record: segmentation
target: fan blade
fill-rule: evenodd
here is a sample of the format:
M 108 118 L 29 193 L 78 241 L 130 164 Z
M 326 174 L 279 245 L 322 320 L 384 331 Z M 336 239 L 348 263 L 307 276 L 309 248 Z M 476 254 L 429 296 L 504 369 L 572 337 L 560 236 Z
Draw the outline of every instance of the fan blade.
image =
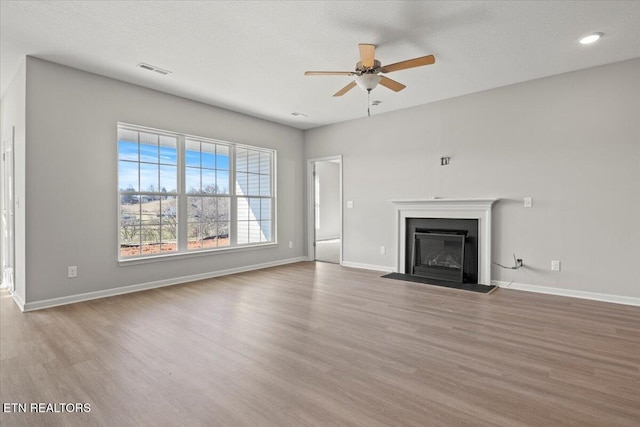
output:
M 388 78 L 384 76 L 381 76 L 380 84 L 396 92 L 403 90 L 406 86 L 394 80 Z
M 380 68 L 380 71 L 384 73 L 389 73 L 395 71 L 422 66 L 429 65 L 435 63 L 435 58 L 433 55 L 424 56 L 384 66 Z
M 371 68 L 374 66 L 375 54 L 375 45 L 369 44 L 359 44 L 360 56 L 362 66 L 366 68 Z
M 355 81 L 353 81 L 351 82 L 339 91 L 332 96 L 336 97 L 341 96 L 343 95 L 357 85 Z
M 306 75 L 351 75 L 355 74 L 353 72 L 341 71 L 307 71 L 303 74 Z

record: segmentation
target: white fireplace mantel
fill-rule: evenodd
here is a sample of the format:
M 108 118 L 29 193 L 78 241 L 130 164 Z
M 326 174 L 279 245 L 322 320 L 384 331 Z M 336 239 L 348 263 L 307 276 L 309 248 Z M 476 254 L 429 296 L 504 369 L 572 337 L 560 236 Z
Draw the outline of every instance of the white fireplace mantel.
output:
M 396 209 L 396 227 L 398 247 L 398 272 L 405 273 L 406 245 L 406 219 L 411 218 L 442 218 L 465 219 L 478 219 L 478 250 L 479 254 L 478 267 L 478 282 L 485 285 L 491 285 L 491 215 L 492 205 L 500 199 L 494 198 L 479 198 L 457 199 L 433 198 L 431 199 L 391 200 Z

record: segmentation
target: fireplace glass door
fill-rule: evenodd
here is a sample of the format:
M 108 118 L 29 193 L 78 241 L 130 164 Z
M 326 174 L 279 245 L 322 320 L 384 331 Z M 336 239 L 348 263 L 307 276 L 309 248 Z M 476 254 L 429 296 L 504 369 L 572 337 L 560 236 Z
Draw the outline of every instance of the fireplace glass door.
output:
M 464 269 L 465 241 L 466 237 L 464 232 L 446 232 L 428 231 L 422 232 L 416 231 L 414 234 L 412 256 L 413 264 L 411 274 L 422 277 L 463 283 L 464 279 Z

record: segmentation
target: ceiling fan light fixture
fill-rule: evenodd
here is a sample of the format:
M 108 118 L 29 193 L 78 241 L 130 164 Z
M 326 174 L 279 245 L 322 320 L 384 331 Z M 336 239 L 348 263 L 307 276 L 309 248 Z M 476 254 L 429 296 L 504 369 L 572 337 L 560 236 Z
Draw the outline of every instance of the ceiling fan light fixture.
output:
M 356 84 L 365 91 L 369 91 L 375 88 L 380 81 L 381 80 L 381 76 L 377 74 L 367 73 L 369 74 L 363 74 L 356 77 L 355 80 Z

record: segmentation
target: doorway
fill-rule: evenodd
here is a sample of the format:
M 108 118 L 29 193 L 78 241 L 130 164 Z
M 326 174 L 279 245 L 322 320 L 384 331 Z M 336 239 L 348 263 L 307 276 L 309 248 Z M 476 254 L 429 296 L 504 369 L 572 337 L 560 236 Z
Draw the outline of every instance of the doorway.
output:
M 340 155 L 308 160 L 308 179 L 309 240 L 309 259 L 313 260 L 338 264 L 342 264 L 342 159 Z
M 13 151 L 15 132 L 15 126 L 11 131 L 10 139 L 3 139 L 2 144 L 2 155 L 0 179 L 0 186 L 2 189 L 2 196 L 0 203 L 2 212 L 0 236 L 0 259 L 2 270 L 0 286 L 4 289 L 8 289 L 10 292 L 14 292 L 14 183 L 14 151 Z

